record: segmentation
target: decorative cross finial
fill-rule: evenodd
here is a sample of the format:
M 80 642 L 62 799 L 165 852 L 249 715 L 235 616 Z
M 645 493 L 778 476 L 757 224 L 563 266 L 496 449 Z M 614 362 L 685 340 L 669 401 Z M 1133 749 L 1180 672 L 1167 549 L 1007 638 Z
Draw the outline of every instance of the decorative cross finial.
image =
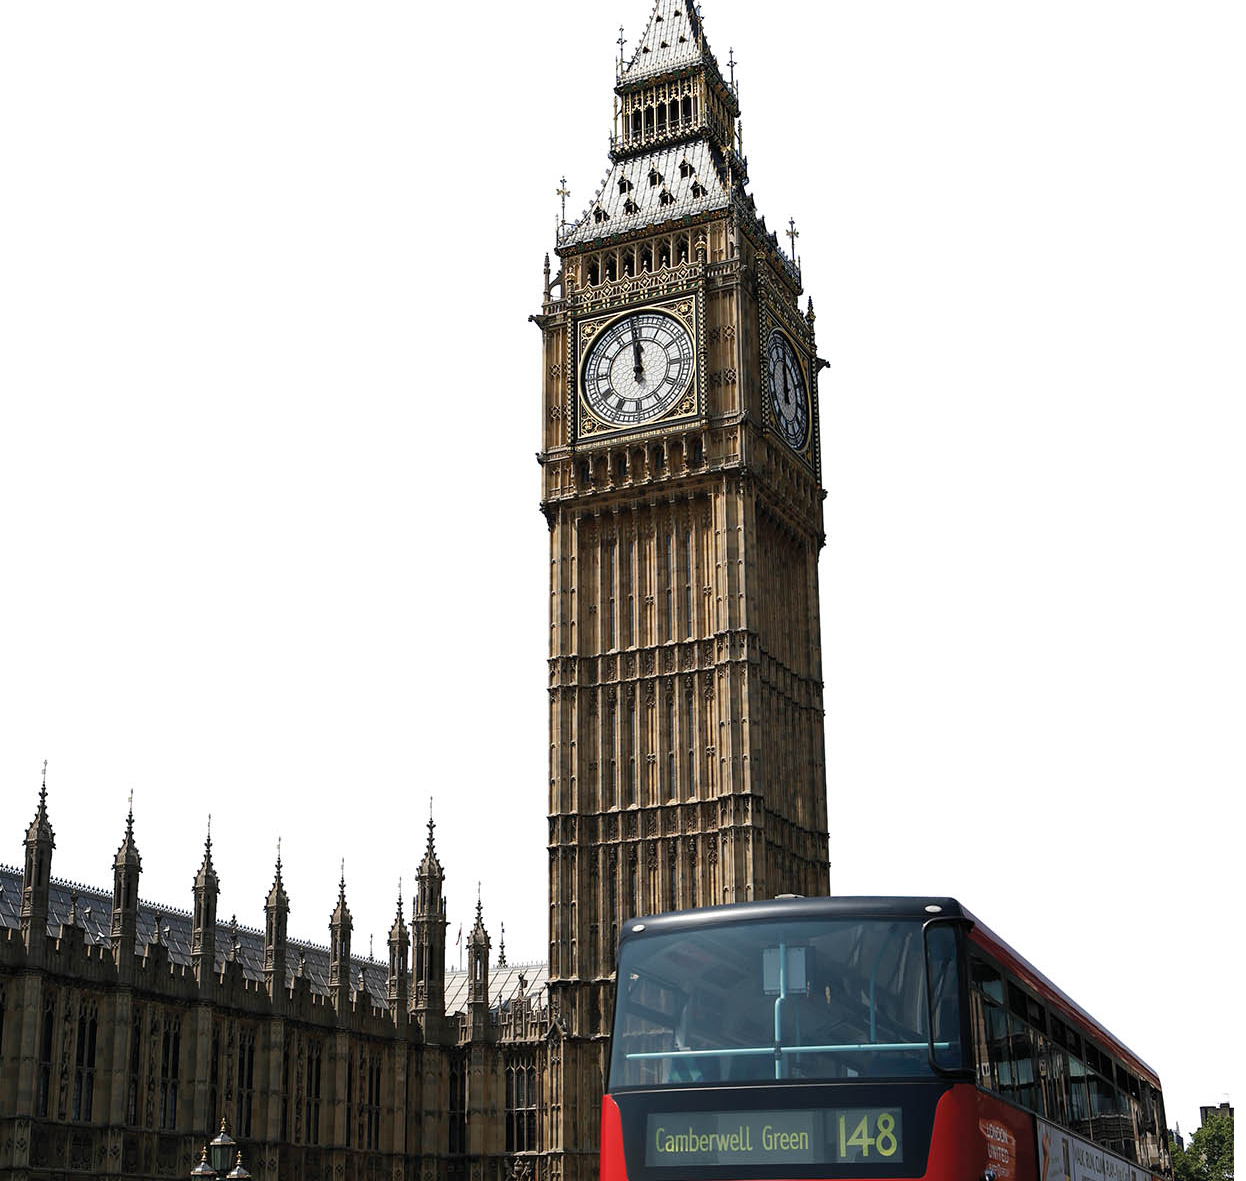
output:
M 280 872 L 282 861 L 282 837 L 279 835 L 277 843 L 277 853 L 276 864 L 278 872 Z
M 730 82 L 732 90 L 735 91 L 735 76 L 734 71 L 736 63 L 734 56 L 734 50 L 733 47 L 729 49 L 729 58 L 728 63 L 730 71 Z
M 207 828 L 205 844 L 205 849 L 210 850 L 211 846 L 211 832 L 212 816 L 209 812 L 207 819 Z
M 561 212 L 560 227 L 565 227 L 566 223 L 566 201 L 571 192 L 567 187 L 567 183 L 565 175 L 560 178 L 559 187 L 556 191 L 561 200 Z
M 133 837 L 133 789 L 129 791 L 128 804 L 128 808 L 126 834 L 127 838 Z
M 792 261 L 796 262 L 796 240 L 801 234 L 796 230 L 794 218 L 791 218 L 789 222 L 789 228 L 786 233 L 791 242 L 791 251 Z
M 621 71 L 624 63 L 624 48 L 626 41 L 624 34 L 624 25 L 619 25 L 619 37 L 617 41 L 619 48 L 619 60 L 618 64 Z

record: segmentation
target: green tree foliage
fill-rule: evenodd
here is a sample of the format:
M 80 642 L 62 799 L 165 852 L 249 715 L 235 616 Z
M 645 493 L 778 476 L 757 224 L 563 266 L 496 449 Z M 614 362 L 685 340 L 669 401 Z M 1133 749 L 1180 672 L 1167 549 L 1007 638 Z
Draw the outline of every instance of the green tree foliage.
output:
M 1234 1121 L 1229 1115 L 1212 1115 L 1193 1135 L 1186 1150 L 1182 1150 L 1171 1137 L 1174 1177 L 1176 1181 L 1234 1181 L 1233 1147 Z

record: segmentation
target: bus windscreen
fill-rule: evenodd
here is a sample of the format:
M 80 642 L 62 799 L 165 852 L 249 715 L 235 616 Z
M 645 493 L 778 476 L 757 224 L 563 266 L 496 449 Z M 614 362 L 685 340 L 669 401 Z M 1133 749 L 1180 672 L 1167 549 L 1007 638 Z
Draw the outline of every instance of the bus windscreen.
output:
M 930 1077 L 936 1070 L 962 1067 L 956 937 L 951 925 L 927 925 L 916 919 L 796 919 L 789 921 L 736 922 L 627 939 L 621 948 L 609 1090 L 730 1083 Z M 837 1126 L 816 1142 L 837 1145 Z

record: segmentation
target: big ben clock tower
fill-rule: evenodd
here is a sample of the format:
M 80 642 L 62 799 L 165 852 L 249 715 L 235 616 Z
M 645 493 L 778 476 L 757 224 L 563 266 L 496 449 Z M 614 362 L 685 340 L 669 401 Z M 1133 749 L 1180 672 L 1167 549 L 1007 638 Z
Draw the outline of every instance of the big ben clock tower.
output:
M 829 890 L 817 559 L 824 540 L 813 310 L 800 311 L 801 276 L 746 194 L 747 162 L 740 152 L 738 92 L 716 64 L 695 3 L 657 0 L 631 61 L 619 61 L 609 172 L 586 212 L 559 232 L 560 275 L 547 281 L 543 312 L 542 506 L 550 528 L 550 996 L 557 1019 L 547 1094 L 549 1174 L 570 1181 L 595 1175 L 601 1074 L 612 1006 L 613 959 L 618 928 L 633 914 Z

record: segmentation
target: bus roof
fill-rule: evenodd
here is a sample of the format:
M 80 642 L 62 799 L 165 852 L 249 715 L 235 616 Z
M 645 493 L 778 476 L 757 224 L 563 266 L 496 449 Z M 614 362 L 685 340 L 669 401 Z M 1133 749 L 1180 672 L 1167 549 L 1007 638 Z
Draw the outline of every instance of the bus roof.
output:
M 1054 1003 L 1086 1033 L 1103 1041 L 1158 1090 L 1160 1086 L 1157 1074 L 1149 1065 L 954 898 L 933 896 L 911 897 L 807 897 L 787 896 L 763 901 L 700 908 L 649 916 L 639 916 L 625 923 L 619 941 L 620 950 L 629 938 L 733 923 L 802 918 L 961 919 L 968 923 L 978 943 L 1001 959 L 1004 964 L 1039 994 Z

